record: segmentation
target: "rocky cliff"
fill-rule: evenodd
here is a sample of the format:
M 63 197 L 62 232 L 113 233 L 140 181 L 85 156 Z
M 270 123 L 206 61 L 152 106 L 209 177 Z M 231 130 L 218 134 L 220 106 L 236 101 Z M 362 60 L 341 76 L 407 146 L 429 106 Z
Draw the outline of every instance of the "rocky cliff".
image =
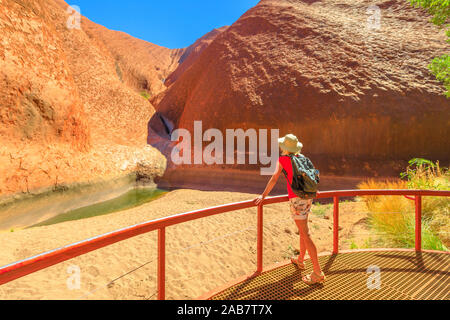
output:
M 164 89 L 163 79 L 175 69 L 184 50 L 169 50 L 132 37 L 123 33 L 108 30 L 82 17 L 79 28 L 68 27 L 68 21 L 73 26 L 74 12 L 61 0 L 39 0 L 33 1 L 1 0 L 0 8 L 0 196 L 35 190 L 42 187 L 57 186 L 61 184 L 107 178 L 129 171 L 141 160 L 157 165 L 158 151 L 146 146 L 147 122 L 154 112 L 154 108 L 148 100 L 141 96 L 142 91 L 155 94 Z
M 237 128 L 278 128 L 281 136 L 292 131 L 304 144 L 304 153 L 320 164 L 324 172 L 332 174 L 360 174 L 364 175 L 397 174 L 411 157 L 422 157 L 448 162 L 450 101 L 443 96 L 443 88 L 429 72 L 427 66 L 431 59 L 448 51 L 445 33 L 429 22 L 429 17 L 423 10 L 412 8 L 408 2 L 400 0 L 378 1 L 375 8 L 372 1 L 356 0 L 339 1 L 263 0 L 217 37 L 167 91 L 156 107 L 157 111 L 150 123 L 150 132 L 167 138 L 167 126 L 161 124 L 161 119 L 175 128 L 192 129 L 194 120 L 203 120 L 203 129 L 216 128 L 221 130 Z

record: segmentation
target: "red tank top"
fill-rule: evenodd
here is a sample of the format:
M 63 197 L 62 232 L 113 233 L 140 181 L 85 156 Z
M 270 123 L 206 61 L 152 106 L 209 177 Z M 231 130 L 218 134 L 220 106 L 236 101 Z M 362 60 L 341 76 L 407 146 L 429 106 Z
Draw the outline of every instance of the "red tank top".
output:
M 291 185 L 293 177 L 293 172 L 291 160 L 288 156 L 281 156 L 279 159 L 280 164 L 287 173 L 287 187 L 288 195 L 289 199 L 298 197 L 292 190 Z

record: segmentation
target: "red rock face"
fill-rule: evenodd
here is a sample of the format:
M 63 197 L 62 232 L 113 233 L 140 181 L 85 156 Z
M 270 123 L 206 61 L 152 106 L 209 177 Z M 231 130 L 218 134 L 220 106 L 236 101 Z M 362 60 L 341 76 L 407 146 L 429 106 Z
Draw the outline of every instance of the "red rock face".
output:
M 366 174 L 375 175 L 398 170 L 412 157 L 426 157 L 448 163 L 450 102 L 443 95 L 443 88 L 428 71 L 427 66 L 432 58 L 448 51 L 445 33 L 429 22 L 429 17 L 422 10 L 413 8 L 405 1 L 395 0 L 379 3 L 381 17 L 379 30 L 374 27 L 373 11 L 369 7 L 372 2 L 359 0 L 339 1 L 263 0 L 213 41 L 167 91 L 156 107 L 158 114 L 152 118 L 151 127 L 163 137 L 165 133 L 158 119 L 162 116 L 176 128 L 192 129 L 194 120 L 203 120 L 203 128 L 231 129 L 236 128 L 279 128 L 281 136 L 293 132 L 304 144 L 304 153 L 320 163 L 325 172 L 336 174 Z M 380 164 L 392 162 L 388 169 L 380 169 Z M 402 165 L 390 171 L 396 162 Z
M 49 0 L 23 1 L 1 0 L 0 8 L 0 196 L 68 183 L 107 178 L 121 174 L 139 160 L 136 155 L 143 159 L 156 161 L 155 155 L 146 145 L 148 119 L 153 115 L 154 109 L 150 102 L 141 96 L 139 92 L 157 93 L 164 88 L 163 78 L 169 75 L 178 65 L 178 60 L 184 51 L 166 49 L 99 26 L 85 18 L 81 19 L 81 29 L 71 29 L 66 26 L 70 15 L 67 11 L 67 4 L 61 0 Z
M 35 1 L 22 5 L 14 1 L 2 1 L 0 9 L 0 25 L 3 39 L 0 43 L 0 99 L 1 103 L 0 116 L 0 137 L 9 140 L 19 140 L 28 139 L 38 141 L 64 140 L 83 150 L 89 147 L 89 131 L 86 125 L 82 102 L 68 63 L 63 41 L 58 35 L 53 24 L 53 18 L 46 9 L 45 1 Z
M 105 47 L 116 60 L 116 68 L 120 71 L 122 80 L 129 86 L 141 92 L 145 92 L 152 96 L 156 95 L 166 89 L 165 83 L 166 79 L 179 65 L 180 58 L 184 53 L 186 49 L 170 49 L 131 37 L 131 36 L 122 32 L 113 31 L 92 22 L 85 18 L 83 20 L 85 32 L 91 37 L 96 39 L 100 45 Z

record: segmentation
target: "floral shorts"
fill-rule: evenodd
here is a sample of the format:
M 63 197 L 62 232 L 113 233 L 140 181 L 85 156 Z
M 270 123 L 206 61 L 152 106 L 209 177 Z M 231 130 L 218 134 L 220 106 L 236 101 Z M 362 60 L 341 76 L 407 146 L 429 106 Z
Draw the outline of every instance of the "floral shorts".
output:
M 302 199 L 297 197 L 295 198 L 291 198 L 290 201 L 290 208 L 293 220 L 306 220 L 311 210 L 313 199 Z

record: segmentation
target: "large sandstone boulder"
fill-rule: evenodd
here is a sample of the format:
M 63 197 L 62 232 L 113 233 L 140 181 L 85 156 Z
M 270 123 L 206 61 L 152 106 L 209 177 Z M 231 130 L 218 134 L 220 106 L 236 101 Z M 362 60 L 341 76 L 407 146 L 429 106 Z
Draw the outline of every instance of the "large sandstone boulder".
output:
M 202 120 L 204 129 L 215 128 L 222 130 L 237 128 L 278 128 L 281 136 L 292 131 L 304 144 L 304 152 L 317 162 L 325 173 L 374 175 L 383 174 L 397 174 L 411 157 L 424 157 L 448 163 L 450 146 L 449 118 L 450 102 L 443 95 L 443 86 L 434 79 L 427 67 L 431 59 L 448 51 L 445 33 L 429 22 L 429 17 L 423 10 L 412 8 L 406 0 L 376 1 L 377 7 L 372 7 L 373 1 L 355 0 L 337 1 L 263 0 L 217 37 L 167 91 L 157 106 L 157 112 L 150 121 L 150 135 L 155 134 L 167 139 L 173 129 L 182 128 L 192 130 L 194 121 Z
M 180 57 L 178 61 L 178 66 L 164 81 L 165 86 L 169 87 L 175 82 L 176 82 L 181 75 L 192 66 L 201 55 L 204 49 L 206 49 L 214 40 L 214 39 L 228 28 L 228 25 L 217 29 L 214 29 L 200 38 L 193 44 L 187 48 L 183 49 L 183 53 Z M 168 90 L 164 90 L 153 96 L 150 100 L 153 105 L 157 105 L 163 98 L 167 91 Z

